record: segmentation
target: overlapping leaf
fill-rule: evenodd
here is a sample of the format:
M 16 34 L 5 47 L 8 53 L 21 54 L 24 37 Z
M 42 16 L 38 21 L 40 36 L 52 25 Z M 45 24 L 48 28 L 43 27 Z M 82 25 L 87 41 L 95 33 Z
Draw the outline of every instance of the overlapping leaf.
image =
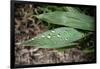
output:
M 70 12 L 66 12 L 56 11 L 54 12 L 53 12 L 41 14 L 35 17 L 37 17 L 37 18 L 47 22 L 50 23 L 61 25 L 68 26 L 74 28 L 81 29 L 85 30 L 94 31 L 94 19 L 90 16 L 80 13 Z
M 65 9 L 69 12 L 77 13 L 81 13 L 81 10 L 78 8 L 72 7 L 68 6 L 70 7 L 65 7 Z
M 50 30 L 41 34 L 40 34 L 33 38 L 24 42 L 22 42 L 22 45 L 29 46 L 35 46 L 41 48 L 57 48 L 64 47 L 72 45 L 73 45 L 77 44 L 73 42 L 76 41 L 82 38 L 84 35 L 83 33 L 79 32 L 76 30 L 72 28 L 62 27 L 61 28 L 53 29 L 55 30 Z

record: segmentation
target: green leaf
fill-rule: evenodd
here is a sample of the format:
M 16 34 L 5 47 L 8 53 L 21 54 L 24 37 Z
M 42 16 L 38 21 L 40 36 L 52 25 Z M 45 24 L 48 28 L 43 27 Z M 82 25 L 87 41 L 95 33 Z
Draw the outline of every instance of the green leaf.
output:
M 81 10 L 79 8 L 71 7 L 65 7 L 65 9 L 69 12 L 77 13 L 81 13 Z
M 66 12 L 56 11 L 54 12 L 46 13 L 38 15 L 36 17 L 41 20 L 46 21 L 46 22 L 60 25 L 68 26 L 74 28 L 86 30 L 94 31 L 94 19 L 90 16 L 84 14 L 72 12 Z
M 83 51 L 83 53 L 90 53 L 94 52 L 94 49 L 85 49 L 81 51 Z
M 72 28 L 62 27 L 61 28 L 53 29 L 55 30 L 50 30 L 46 32 L 42 33 L 31 39 L 21 43 L 23 44 L 21 45 L 28 46 L 35 46 L 41 48 L 59 48 L 69 46 L 75 45 L 78 44 L 73 42 L 76 41 L 84 37 L 84 34 L 80 32 L 79 32 L 76 30 Z

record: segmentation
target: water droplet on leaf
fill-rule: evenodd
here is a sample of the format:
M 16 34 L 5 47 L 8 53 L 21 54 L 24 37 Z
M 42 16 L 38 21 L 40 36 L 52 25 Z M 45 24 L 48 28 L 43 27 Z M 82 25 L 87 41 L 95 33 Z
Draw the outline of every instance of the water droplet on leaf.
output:
M 53 33 L 56 31 L 51 31 Z
M 47 36 L 47 38 L 51 38 L 51 36 Z
M 58 33 L 57 37 L 61 37 Z
M 41 37 L 45 37 L 43 34 Z
M 67 38 L 64 40 L 69 40 Z
M 30 39 L 33 40 L 34 40 L 34 38 Z

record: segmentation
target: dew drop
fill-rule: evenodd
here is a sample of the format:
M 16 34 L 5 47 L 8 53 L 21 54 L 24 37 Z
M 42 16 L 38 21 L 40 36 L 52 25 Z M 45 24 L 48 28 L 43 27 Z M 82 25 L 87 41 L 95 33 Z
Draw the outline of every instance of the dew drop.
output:
M 47 36 L 47 38 L 51 38 L 51 36 Z
M 53 33 L 56 31 L 51 31 Z
M 43 34 L 41 37 L 45 37 Z
M 67 38 L 64 40 L 69 40 Z
M 61 37 L 58 33 L 57 37 Z
M 34 38 L 30 39 L 33 40 L 34 40 Z

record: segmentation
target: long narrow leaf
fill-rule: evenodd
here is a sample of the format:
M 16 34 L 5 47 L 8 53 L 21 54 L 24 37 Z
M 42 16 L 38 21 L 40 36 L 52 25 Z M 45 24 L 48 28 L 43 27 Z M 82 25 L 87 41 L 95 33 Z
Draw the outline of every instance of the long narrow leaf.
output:
M 46 13 L 38 15 L 37 18 L 47 22 L 50 23 L 61 25 L 68 26 L 74 28 L 86 30 L 94 31 L 94 19 L 91 17 L 84 14 L 78 13 L 68 12 L 64 12 L 56 11 L 54 12 Z
M 84 35 L 83 33 L 79 32 L 76 30 L 72 28 L 62 27 L 61 28 L 53 29 L 55 30 L 50 30 L 41 34 L 40 34 L 33 38 L 24 42 L 22 42 L 22 45 L 27 46 L 35 46 L 41 48 L 57 48 L 69 46 L 74 45 L 75 45 L 77 44 L 73 42 L 76 41 L 82 38 Z

